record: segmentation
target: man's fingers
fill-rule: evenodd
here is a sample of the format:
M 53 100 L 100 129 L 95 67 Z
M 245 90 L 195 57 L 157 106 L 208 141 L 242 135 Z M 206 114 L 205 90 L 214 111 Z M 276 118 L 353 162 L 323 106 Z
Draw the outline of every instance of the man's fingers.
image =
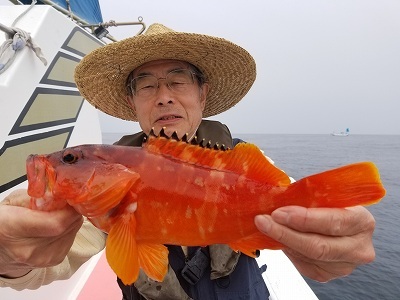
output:
M 356 264 L 345 262 L 318 262 L 307 258 L 290 249 L 283 250 L 301 274 L 305 276 L 313 279 L 319 282 L 327 282 L 333 279 L 345 276 L 351 274 L 356 266 Z
M 351 259 L 353 259 L 358 256 L 358 252 L 352 248 L 353 243 L 348 240 L 352 238 L 346 236 L 340 238 L 313 233 L 309 233 L 297 231 L 275 222 L 271 216 L 265 215 L 255 217 L 255 224 L 259 230 L 273 239 L 292 249 L 300 254 L 313 260 L 328 261 L 341 261 Z M 351 254 L 352 258 L 347 257 Z
M 30 203 L 30 197 L 25 189 L 20 189 L 12 192 L 1 202 L 1 205 L 5 205 L 0 212 L 2 218 L 8 219 L 8 221 L 3 224 L 18 224 L 17 228 L 13 228 L 13 232 L 20 235 L 20 237 L 46 237 L 57 236 L 68 230 L 74 230 L 82 225 L 83 221 L 82 216 L 71 207 L 67 205 L 62 209 L 49 212 L 33 210 L 29 209 Z M 18 217 L 18 221 L 12 219 Z
M 359 206 L 345 209 L 327 208 L 308 208 L 293 206 L 287 206 L 275 210 L 271 215 L 274 221 L 278 223 L 302 232 L 310 232 L 317 233 L 329 236 L 351 236 L 359 233 L 363 231 L 374 231 L 375 221 L 370 213 L 366 213 L 366 208 Z
M 60 210 L 48 212 L 37 211 L 22 207 L 9 205 L 5 205 L 0 212 L 0 217 L 5 220 L 4 225 L 13 227 L 11 231 L 20 238 L 27 237 L 25 238 L 34 237 L 46 237 L 57 236 L 63 233 L 64 231 L 73 229 L 82 225 L 83 217 L 71 207 L 67 206 Z M 7 231 L 7 228 L 3 228 L 4 231 Z
M 26 229 L 25 234 L 28 236 L 47 237 L 54 236 L 58 236 L 66 231 L 73 230 L 80 228 L 83 222 L 83 217 L 78 213 L 70 206 L 66 206 L 66 207 L 60 210 L 48 212 L 32 211 L 26 212 L 29 217 L 23 225 L 22 223 L 21 230 Z M 46 218 L 46 221 L 43 221 L 43 218 Z
M 15 206 L 26 207 L 26 208 L 30 207 L 30 197 L 27 193 L 27 190 L 23 189 L 19 189 L 12 192 L 7 196 L 4 199 L 0 204 Z
M 345 209 L 323 208 L 283 207 L 276 210 L 270 215 L 260 215 L 255 217 L 255 226 L 263 233 L 286 246 L 284 250 L 294 264 L 302 274 L 319 281 L 327 281 L 331 279 L 349 274 L 359 265 L 371 262 L 375 257 L 375 252 L 372 241 L 372 235 L 375 225 L 375 221 L 372 215 L 363 207 L 356 207 Z

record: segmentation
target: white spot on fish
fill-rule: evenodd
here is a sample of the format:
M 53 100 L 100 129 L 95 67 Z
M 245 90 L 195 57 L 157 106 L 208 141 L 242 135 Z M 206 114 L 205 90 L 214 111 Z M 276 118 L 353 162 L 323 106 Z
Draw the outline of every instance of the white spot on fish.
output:
M 212 167 L 216 168 L 220 168 L 222 163 L 222 160 L 220 159 L 216 159 L 218 158 L 214 159 L 214 161 Z
M 243 164 L 243 170 L 247 173 L 249 169 L 249 166 L 247 161 L 246 160 Z
M 202 239 L 205 239 L 205 231 L 203 227 L 201 226 L 198 227 L 200 236 Z
M 225 183 L 224 183 L 221 185 L 224 189 L 225 187 L 225 190 L 229 191 L 231 187 L 231 186 Z
M 167 172 L 175 172 L 176 171 L 174 167 L 172 166 L 170 166 L 166 165 L 165 167 L 164 165 L 164 171 Z
M 215 227 L 216 221 L 217 223 L 218 213 L 218 209 L 215 205 L 214 207 L 208 209 L 208 229 L 209 232 L 213 232 Z
M 36 198 L 35 201 L 36 206 L 39 208 L 43 207 L 46 203 L 46 201 L 42 198 Z
M 202 177 L 196 177 L 194 181 L 195 184 L 201 187 L 204 187 L 204 181 Z
M 126 208 L 126 212 L 129 213 L 134 213 L 137 209 L 137 202 L 136 202 L 129 204 Z
M 237 180 L 237 184 L 238 186 L 242 186 L 246 184 L 247 179 L 244 175 L 240 175 Z
M 153 209 L 157 210 L 158 209 L 162 209 L 163 207 L 162 203 L 156 201 L 152 201 L 150 204 L 152 208 Z M 164 205 L 167 206 L 168 206 L 168 202 L 165 202 Z
M 165 229 L 167 228 L 163 228 L 162 227 L 161 232 L 163 236 L 167 236 L 168 234 L 167 230 Z
M 225 176 L 224 172 L 216 171 L 211 171 L 210 174 L 210 178 L 213 180 L 221 180 L 218 182 L 223 182 L 223 180 Z
M 189 219 L 192 217 L 192 210 L 190 206 L 188 206 L 186 210 L 185 216 L 188 220 Z

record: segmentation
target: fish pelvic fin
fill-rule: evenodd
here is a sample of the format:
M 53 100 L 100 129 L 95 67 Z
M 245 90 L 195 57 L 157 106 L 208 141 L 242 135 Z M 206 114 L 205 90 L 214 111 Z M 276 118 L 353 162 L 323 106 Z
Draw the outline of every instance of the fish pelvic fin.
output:
M 248 256 L 255 258 L 259 255 L 259 250 L 268 249 L 276 250 L 279 249 L 283 249 L 284 245 L 268 237 L 264 234 L 260 232 L 257 232 L 249 236 L 234 242 L 232 242 L 228 245 L 235 251 L 239 251 Z
M 307 207 L 323 207 L 342 208 L 360 205 L 370 205 L 378 202 L 385 196 L 385 190 L 382 184 L 377 167 L 371 162 L 362 162 L 348 165 L 306 177 L 290 185 L 285 192 L 280 195 L 280 202 L 282 206 L 287 205 L 299 205 Z
M 147 151 L 154 153 L 163 155 L 180 161 L 184 163 L 192 164 L 215 170 L 226 171 L 230 171 L 236 173 L 241 174 L 249 179 L 268 183 L 277 186 L 288 186 L 291 182 L 289 177 L 281 170 L 274 166 L 264 155 L 256 145 L 249 143 L 240 143 L 231 150 L 221 150 L 216 147 L 204 147 L 187 143 L 187 142 L 170 138 L 150 136 L 147 141 L 143 146 Z
M 149 277 L 154 280 L 161 282 L 164 278 L 168 271 L 168 249 L 164 245 L 158 244 L 152 244 L 138 243 L 137 247 L 138 249 L 138 254 L 139 264 L 142 269 L 146 274 Z
M 129 285 L 136 281 L 139 275 L 139 269 L 138 248 L 135 237 L 136 237 L 136 220 L 134 214 L 125 214 L 118 219 L 112 227 L 106 241 L 106 258 L 111 268 L 122 281 L 125 285 Z
M 125 285 L 129 285 L 135 282 L 139 275 L 140 268 L 145 272 L 147 276 L 154 280 L 161 282 L 164 278 L 168 271 L 168 248 L 160 244 L 136 243 L 136 219 L 133 213 L 127 213 L 120 216 L 110 230 L 106 243 L 106 258 L 111 268 L 122 281 Z

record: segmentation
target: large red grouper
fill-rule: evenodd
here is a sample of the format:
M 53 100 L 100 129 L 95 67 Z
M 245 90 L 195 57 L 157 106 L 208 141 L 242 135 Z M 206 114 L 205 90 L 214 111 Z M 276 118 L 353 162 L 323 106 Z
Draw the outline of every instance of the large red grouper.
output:
M 385 194 L 377 168 L 370 162 L 355 163 L 307 177 L 293 183 L 283 171 L 273 165 L 254 144 L 240 143 L 231 150 L 203 147 L 174 139 L 151 136 L 142 147 L 113 146 L 109 145 L 85 145 L 73 147 L 47 155 L 31 155 L 27 160 L 28 192 L 31 197 L 31 209 L 50 211 L 69 205 L 88 218 L 98 228 L 108 233 L 106 244 L 106 256 L 111 267 L 126 285 L 136 281 L 140 267 L 152 279 L 162 281 L 168 269 L 168 251 L 164 244 L 191 246 L 203 246 L 213 244 L 228 244 L 232 249 L 254 257 L 258 249 L 280 249 L 285 247 L 258 231 L 254 223 L 254 216 L 261 214 L 269 214 L 279 207 L 290 205 L 309 207 L 329 207 L 342 208 L 360 205 L 369 205 L 378 202 Z

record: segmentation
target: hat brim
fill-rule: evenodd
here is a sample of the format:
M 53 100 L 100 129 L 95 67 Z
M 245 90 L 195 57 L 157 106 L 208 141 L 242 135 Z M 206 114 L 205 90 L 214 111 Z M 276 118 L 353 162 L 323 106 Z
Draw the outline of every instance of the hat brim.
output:
M 208 117 L 224 112 L 236 104 L 244 97 L 251 87 L 256 77 L 256 67 L 254 59 L 247 51 L 235 44 L 224 39 L 200 34 L 176 32 L 168 32 L 152 35 L 141 35 L 110 44 L 95 50 L 83 58 L 75 70 L 75 80 L 78 88 L 83 97 L 94 106 L 107 114 L 126 120 L 138 121 L 135 113 L 126 101 L 127 92 L 126 81 L 129 74 L 136 68 L 148 62 L 163 59 L 170 59 L 186 61 L 194 65 L 202 71 L 210 85 L 203 116 Z

